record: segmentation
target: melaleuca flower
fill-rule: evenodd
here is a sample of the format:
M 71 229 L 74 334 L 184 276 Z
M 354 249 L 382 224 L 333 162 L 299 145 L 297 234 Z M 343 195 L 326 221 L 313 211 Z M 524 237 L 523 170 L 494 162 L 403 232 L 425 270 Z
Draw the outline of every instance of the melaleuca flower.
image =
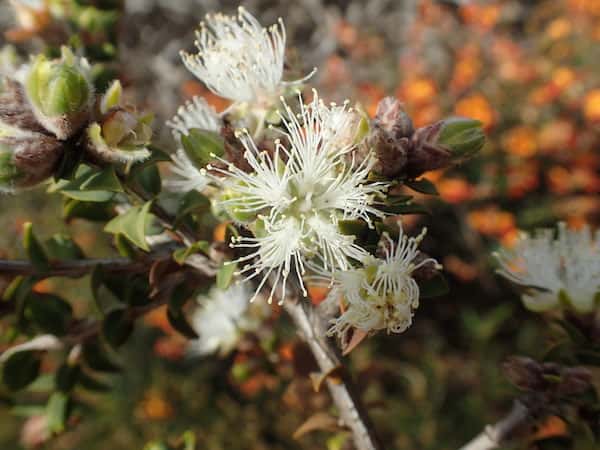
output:
M 60 140 L 68 139 L 86 123 L 94 100 L 93 89 L 91 82 L 91 67 L 85 58 L 76 58 L 67 47 L 62 47 L 62 55 L 60 59 L 48 60 L 43 55 L 39 55 L 28 68 L 24 76 L 26 93 L 36 118 L 43 127 L 51 132 Z
M 193 355 L 207 355 L 218 351 L 222 357 L 234 349 L 243 333 L 258 329 L 263 311 L 252 310 L 248 300 L 251 294 L 245 285 L 233 285 L 225 291 L 214 287 L 207 296 L 198 297 L 198 307 L 192 317 L 192 325 L 200 337 L 189 342 L 188 351 Z
M 546 229 L 538 230 L 532 236 L 522 232 L 514 248 L 504 248 L 495 254 L 500 264 L 499 274 L 525 289 L 522 299 L 526 307 L 534 311 L 544 311 L 559 307 L 562 302 L 580 312 L 592 312 L 597 305 L 600 291 L 600 230 L 593 235 L 588 225 L 580 230 L 569 230 L 563 222 L 558 225 L 558 235 L 555 239 L 554 230 Z
M 262 130 L 262 124 L 271 109 L 290 86 L 297 85 L 306 79 L 290 82 L 282 82 L 284 64 L 286 35 L 282 20 L 266 29 L 249 13 L 240 6 L 237 16 L 226 16 L 221 14 L 207 15 L 198 32 L 195 44 L 198 49 L 196 54 L 181 53 L 184 64 L 193 74 L 206 84 L 209 89 L 218 95 L 236 102 L 235 107 L 240 107 L 243 112 L 258 115 L 256 126 Z M 245 111 L 245 106 L 250 106 L 251 111 Z
M 201 130 L 218 134 L 222 125 L 222 122 L 219 116 L 212 107 L 207 104 L 205 100 L 199 97 L 195 97 L 177 110 L 177 115 L 166 124 L 172 129 L 173 135 L 179 146 L 178 150 L 171 157 L 173 164 L 171 168 L 172 172 L 178 176 L 178 179 L 170 180 L 166 181 L 166 186 L 175 191 L 184 192 L 195 190 L 201 191 L 205 189 L 208 184 L 209 180 L 201 171 L 202 167 L 197 167 L 187 153 L 181 138 L 189 137 L 191 130 Z M 188 151 L 193 151 L 188 146 Z
M 112 163 L 127 163 L 145 160 L 151 155 L 148 147 L 151 143 L 153 115 L 149 114 L 140 114 L 132 106 L 125 106 L 121 105 L 122 89 L 119 81 L 115 81 L 100 100 L 99 111 L 100 119 L 89 126 L 86 132 L 87 136 L 86 146 L 88 151 L 96 158 L 102 161 Z
M 337 318 L 332 320 L 332 325 L 328 332 L 329 335 L 338 335 L 345 343 L 349 331 L 354 328 L 369 333 L 384 329 L 389 333 L 401 333 L 411 325 L 414 311 L 419 305 L 420 289 L 413 275 L 415 271 L 426 265 L 432 265 L 436 270 L 442 268 L 434 258 L 417 258 L 420 254 L 418 247 L 426 232 L 425 228 L 417 237 L 407 237 L 400 226 L 398 239 L 396 243 L 384 232 L 380 246 L 384 258 L 377 258 L 370 255 L 364 258 L 360 267 L 336 273 L 334 285 L 326 301 L 343 305 L 343 313 Z
M 31 187 L 47 179 L 52 175 L 63 152 L 62 143 L 51 136 L 34 131 L 22 129 L 0 122 L 0 192 L 14 192 L 20 189 Z
M 347 158 L 354 146 L 342 135 L 332 132 L 328 119 L 333 112 L 322 104 L 316 94 L 309 105 L 300 104 L 300 112 L 297 116 L 284 101 L 285 113 L 281 114 L 283 140 L 276 140 L 273 152 L 260 151 L 246 131 L 237 134 L 245 149 L 244 156 L 251 171 L 246 171 L 221 159 L 226 168 L 208 165 L 209 176 L 223 187 L 223 197 L 216 200 L 216 206 L 224 209 L 237 222 L 244 225 L 254 233 L 254 237 L 239 237 L 232 243 L 233 247 L 251 249 L 250 253 L 236 261 L 245 264 L 241 271 L 248 280 L 262 275 L 257 294 L 270 277 L 272 284 L 271 294 L 267 297 L 270 303 L 277 287 L 281 288 L 280 300 L 284 300 L 286 281 L 291 272 L 295 271 L 300 281 L 307 267 L 323 275 L 350 268 L 350 260 L 361 260 L 366 252 L 354 242 L 354 236 L 342 234 L 338 226 L 339 221 L 363 219 L 370 224 L 372 216 L 384 217 L 375 206 L 376 197 L 387 189 L 387 183 L 368 183 L 368 176 L 372 162 L 367 158 L 359 166 Z

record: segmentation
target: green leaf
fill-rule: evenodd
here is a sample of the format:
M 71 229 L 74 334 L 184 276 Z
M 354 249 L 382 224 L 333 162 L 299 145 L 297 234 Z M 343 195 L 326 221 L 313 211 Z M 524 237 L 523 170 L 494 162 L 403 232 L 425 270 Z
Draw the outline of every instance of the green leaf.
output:
M 169 322 L 171 326 L 185 337 L 192 339 L 197 339 L 198 335 L 193 328 L 189 323 L 186 318 L 181 308 L 176 308 L 170 305 L 167 309 L 167 317 Z
M 199 241 L 188 247 L 179 249 L 173 252 L 173 258 L 179 265 L 183 265 L 189 256 L 196 253 L 201 252 L 208 255 L 210 248 L 210 243 L 207 241 Z
M 65 425 L 68 415 L 70 400 L 68 396 L 62 392 L 54 392 L 50 397 L 47 404 L 46 411 L 47 425 L 48 429 L 51 433 L 56 434 L 63 432 L 65 429 Z
M 24 388 L 30 384 L 38 377 L 41 363 L 38 353 L 33 351 L 21 351 L 13 354 L 4 362 L 2 370 L 2 379 L 4 384 L 11 390 L 16 391 Z
M 102 324 L 102 331 L 106 340 L 112 347 L 117 348 L 126 342 L 133 331 L 133 321 L 125 308 L 121 308 L 119 309 L 114 309 L 107 315 Z
M 43 248 L 36 237 L 33 232 L 33 227 L 31 222 L 26 222 L 24 226 L 23 245 L 28 256 L 28 257 L 36 269 L 42 272 L 47 270 L 49 266 L 49 261 Z
M 440 195 L 436 187 L 432 182 L 425 178 L 422 178 L 417 180 L 407 180 L 404 184 L 409 187 L 413 190 L 424 194 L 431 195 Z
M 68 236 L 63 234 L 56 234 L 45 242 L 45 247 L 47 251 L 49 258 L 53 260 L 59 260 L 64 261 L 82 259 L 84 256 L 83 252 L 79 246 Z
M 96 222 L 106 222 L 115 216 L 112 208 L 109 203 L 85 202 L 69 198 L 66 198 L 63 207 L 63 211 L 62 215 L 64 219 L 68 221 L 74 218 L 79 218 Z
M 85 191 L 100 191 L 119 192 L 123 192 L 123 189 L 113 167 L 109 166 L 101 171 L 93 174 L 83 181 L 80 186 L 80 190 Z
M 86 343 L 83 348 L 83 353 L 82 351 L 83 358 L 89 368 L 101 372 L 117 372 L 121 370 L 119 366 L 111 360 L 111 358 L 107 355 L 107 351 L 104 347 L 97 339 Z
M 141 186 L 145 192 L 153 196 L 157 196 L 161 192 L 162 186 L 162 182 L 161 178 L 160 173 L 156 165 L 150 165 L 139 168 L 141 169 L 135 171 L 135 179 Z
M 210 210 L 211 206 L 210 200 L 207 197 L 196 191 L 190 191 L 183 196 L 178 207 L 176 215 L 175 224 L 179 224 L 188 214 L 195 213 L 204 213 Z
M 98 184 L 110 184 L 110 173 L 104 175 L 97 178 L 102 172 L 97 171 L 86 165 L 80 165 L 76 173 L 75 178 L 69 181 L 65 180 L 61 180 L 52 184 L 48 189 L 48 193 L 60 192 L 64 195 L 75 200 L 91 202 L 105 202 L 111 200 L 116 193 L 108 190 L 93 190 L 89 189 L 85 190 L 82 186 L 86 185 L 90 179 L 97 179 Z M 91 181 L 92 187 L 96 182 Z
M 449 292 L 449 287 L 447 282 L 444 276 L 440 272 L 432 278 L 428 280 L 419 283 L 420 293 L 420 298 L 426 298 L 437 297 L 445 294 Z
M 79 375 L 79 386 L 87 390 L 95 392 L 105 392 L 110 390 L 110 386 L 109 386 L 94 378 L 82 370 Z
M 224 152 L 224 140 L 218 133 L 210 131 L 197 129 L 190 129 L 188 135 L 181 135 L 181 142 L 187 155 L 195 166 L 200 168 L 205 166 L 215 158 L 211 155 L 223 156 Z
M 123 235 L 138 247 L 149 252 L 149 247 L 146 241 L 146 228 L 148 227 L 153 216 L 149 211 L 153 202 L 151 200 L 143 205 L 132 207 L 123 214 L 116 217 L 106 224 L 104 230 L 110 233 Z
M 57 389 L 65 393 L 71 391 L 77 382 L 78 381 L 81 370 L 80 366 L 76 364 L 74 365 L 67 363 L 63 363 L 59 368 L 56 374 L 55 383 Z
M 118 234 L 114 236 L 114 240 L 113 242 L 117 250 L 122 257 L 125 257 L 130 259 L 134 259 L 138 256 L 138 252 L 136 248 L 131 244 L 129 240 L 125 238 L 122 234 Z
M 195 450 L 196 448 L 196 438 L 194 432 L 190 430 L 188 430 L 183 434 L 181 438 L 183 442 L 183 449 L 181 450 Z
M 114 192 L 104 191 L 80 191 L 64 190 L 60 192 L 69 198 L 81 201 L 88 202 L 106 202 L 112 199 L 114 195 Z
M 72 318 L 72 308 L 69 303 L 57 296 L 50 294 L 46 294 L 31 292 L 26 301 L 26 308 L 32 320 L 41 331 L 53 334 L 59 336 L 65 335 Z
M 216 286 L 220 289 L 224 290 L 228 288 L 233 278 L 235 272 L 237 268 L 237 264 L 230 261 L 227 261 L 222 264 L 217 273 L 216 280 Z

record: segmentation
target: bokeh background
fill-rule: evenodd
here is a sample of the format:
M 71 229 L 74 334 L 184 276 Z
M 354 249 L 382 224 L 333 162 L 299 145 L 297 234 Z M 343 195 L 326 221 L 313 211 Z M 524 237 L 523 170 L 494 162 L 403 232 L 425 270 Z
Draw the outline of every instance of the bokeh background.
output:
M 266 25 L 282 16 L 288 33 L 290 71 L 302 74 L 320 68 L 312 81 L 326 100 L 359 102 L 371 115 L 384 95 L 402 100 L 418 127 L 456 113 L 482 120 L 490 140 L 479 158 L 457 168 L 427 176 L 440 190 L 439 200 L 426 199 L 433 215 L 404 217 L 408 229 L 429 228 L 424 250 L 443 263 L 450 283 L 450 294 L 421 303 L 413 326 L 401 336 L 378 335 L 362 343 L 347 359 L 378 429 L 390 449 L 454 449 L 507 412 L 515 392 L 499 370 L 503 359 L 512 354 L 539 356 L 549 342 L 549 330 L 539 316 L 525 310 L 513 288 L 495 276 L 491 252 L 500 245 L 510 245 L 520 229 L 528 230 L 563 220 L 575 228 L 587 223 L 597 226 L 600 219 L 600 5 L 597 0 L 492 0 L 488 1 L 374 0 L 337 1 L 319 0 L 251 0 L 243 4 Z M 69 432 L 44 446 L 48 449 L 125 450 L 140 449 L 152 439 L 175 439 L 188 429 L 196 432 L 199 448 L 210 450 L 341 449 L 342 437 L 321 430 L 293 438 L 294 431 L 311 415 L 332 408 L 326 392 L 314 393 L 307 375 L 314 369 L 308 351 L 297 340 L 287 318 L 276 309 L 258 333 L 244 336 L 237 351 L 225 357 L 189 358 L 185 341 L 168 326 L 163 310 L 150 314 L 126 346 L 121 359 L 127 370 L 104 381 L 112 388 L 104 394 L 83 394 L 91 412 Z M 203 0 L 125 0 L 126 13 L 119 25 L 119 75 L 132 99 L 157 114 L 156 129 L 167 148 L 174 146 L 163 124 L 184 99 L 201 93 L 220 110 L 225 106 L 186 71 L 178 57 L 179 50 L 192 48 L 194 28 L 207 11 L 235 12 L 236 2 Z M 44 194 L 43 189 L 14 197 L 0 196 L 0 255 L 22 257 L 19 241 L 23 222 L 33 221 L 42 237 L 68 229 L 90 257 L 112 254 L 110 238 L 96 225 L 76 220 L 66 224 L 61 220 L 61 200 Z M 0 404 L 0 448 L 20 449 L 35 442 L 35 424 Z M 73 304 L 86 303 L 90 294 L 85 281 L 62 281 L 36 286 L 36 290 L 66 292 Z M 15 25 L 7 0 L 0 0 L 0 25 L 4 31 Z M 560 422 L 549 422 L 539 433 L 563 433 Z

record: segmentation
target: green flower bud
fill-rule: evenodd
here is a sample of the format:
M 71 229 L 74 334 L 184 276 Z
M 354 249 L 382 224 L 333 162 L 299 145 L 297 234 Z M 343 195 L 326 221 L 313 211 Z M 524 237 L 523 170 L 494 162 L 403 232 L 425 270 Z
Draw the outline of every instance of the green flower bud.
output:
M 152 136 L 152 126 L 153 116 L 149 114 L 139 114 L 133 108 L 120 106 L 122 91 L 120 83 L 115 81 L 100 100 L 100 112 L 102 116 L 101 120 L 90 125 L 87 131 L 87 149 L 94 157 L 102 161 L 113 163 L 120 162 L 124 163 L 140 161 L 150 157 L 150 152 L 147 148 L 151 142 Z
M 61 60 L 47 60 L 42 54 L 35 59 L 27 74 L 25 82 L 26 93 L 40 123 L 62 140 L 66 139 L 75 133 L 87 120 L 93 101 L 93 89 L 90 81 L 91 77 L 90 66 L 84 58 L 77 59 L 67 47 L 63 47 Z
M 453 117 L 443 121 L 443 125 L 438 135 L 437 143 L 449 149 L 452 153 L 452 158 L 464 160 L 472 157 L 480 151 L 485 143 L 485 135 L 480 121 L 467 118 L 457 117 Z

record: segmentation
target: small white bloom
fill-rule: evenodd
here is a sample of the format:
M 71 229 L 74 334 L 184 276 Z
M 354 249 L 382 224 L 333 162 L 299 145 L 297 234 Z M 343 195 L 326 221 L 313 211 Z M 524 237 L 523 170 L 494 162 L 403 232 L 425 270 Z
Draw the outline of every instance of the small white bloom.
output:
M 419 252 L 418 247 L 426 232 L 425 228 L 418 237 L 407 237 L 400 226 L 398 242 L 395 242 L 385 233 L 380 245 L 384 253 L 384 258 L 377 258 L 370 256 L 364 259 L 362 267 L 337 273 L 335 277 L 335 285 L 326 301 L 344 304 L 344 312 L 337 318 L 332 320 L 332 325 L 328 332 L 329 335 L 337 335 L 346 341 L 348 331 L 353 328 L 368 332 L 384 329 L 389 333 L 401 333 L 411 325 L 414 311 L 419 305 L 419 287 L 413 276 L 415 270 L 428 264 L 434 265 L 437 269 L 442 268 L 434 258 L 428 258 L 415 262 Z
M 597 295 L 600 291 L 600 231 L 595 232 L 595 237 L 588 226 L 580 230 L 569 230 L 564 223 L 559 223 L 556 240 L 554 231 L 549 229 L 537 230 L 532 236 L 522 232 L 514 248 L 504 248 L 495 254 L 501 266 L 498 273 L 514 283 L 523 286 L 526 290 L 522 297 L 525 306 L 534 311 L 545 311 L 559 306 L 561 292 L 576 310 L 582 312 L 590 312 L 595 308 Z
M 285 28 L 281 19 L 273 27 L 265 28 L 248 12 L 240 6 L 237 16 L 228 16 L 221 14 L 207 15 L 198 32 L 195 44 L 198 49 L 196 54 L 181 53 L 184 64 L 193 74 L 206 84 L 209 89 L 219 96 L 241 103 L 250 103 L 267 109 L 272 106 L 287 85 L 299 83 L 304 80 L 288 83 L 282 81 L 286 39 Z
M 190 129 L 197 129 L 219 133 L 221 126 L 221 119 L 214 109 L 203 98 L 195 97 L 177 110 L 177 114 L 166 123 L 172 130 L 173 136 L 181 147 L 181 137 L 189 135 Z M 205 189 L 209 181 L 205 174 L 198 168 L 193 163 L 187 155 L 185 151 L 180 147 L 171 157 L 173 165 L 171 169 L 173 173 L 177 175 L 178 179 L 168 180 L 164 184 L 171 190 L 185 193 L 194 190 L 201 191 Z
M 257 292 L 271 275 L 273 286 L 269 302 L 277 285 L 282 287 L 281 299 L 285 298 L 285 283 L 291 271 L 295 270 L 300 279 L 307 266 L 319 273 L 331 275 L 335 271 L 349 269 L 349 259 L 360 260 L 366 255 L 365 251 L 354 243 L 354 237 L 342 234 L 338 227 L 339 220 L 363 219 L 370 224 L 372 215 L 380 217 L 385 215 L 374 206 L 375 197 L 385 191 L 388 185 L 384 183 L 368 183 L 368 175 L 373 163 L 369 158 L 356 167 L 353 161 L 347 161 L 347 154 L 353 150 L 352 144 L 338 139 L 324 119 L 327 115 L 316 93 L 310 105 L 300 104 L 300 113 L 296 116 L 284 101 L 285 113 L 281 115 L 286 145 L 277 139 L 273 153 L 261 152 L 247 133 L 241 133 L 239 137 L 245 148 L 245 157 L 254 172 L 248 173 L 225 161 L 228 168 L 208 167 L 224 176 L 212 179 L 223 186 L 225 194 L 219 205 L 227 210 L 234 219 L 253 229 L 255 236 L 238 238 L 232 246 L 250 248 L 255 251 L 237 262 L 247 262 L 240 272 L 250 279 L 260 275 L 264 277 Z
M 189 342 L 188 351 L 193 355 L 207 355 L 218 351 L 220 355 L 225 355 L 234 349 L 238 342 L 241 335 L 245 332 L 256 330 L 260 323 L 259 317 L 252 316 L 248 310 L 250 306 L 248 299 L 252 295 L 245 285 L 236 284 L 226 290 L 222 290 L 215 287 L 209 292 L 208 296 L 198 298 L 199 305 L 192 317 L 192 325 L 200 337 Z

